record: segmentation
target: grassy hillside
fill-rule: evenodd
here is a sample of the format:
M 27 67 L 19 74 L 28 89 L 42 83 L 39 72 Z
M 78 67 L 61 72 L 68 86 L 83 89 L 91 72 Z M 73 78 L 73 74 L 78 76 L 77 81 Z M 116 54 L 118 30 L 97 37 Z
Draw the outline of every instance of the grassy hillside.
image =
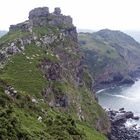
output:
M 140 52 L 140 44 L 137 42 L 131 37 L 119 31 L 113 31 L 106 29 L 93 33 L 79 33 L 78 36 L 79 41 L 81 48 L 85 55 L 85 64 L 87 64 L 89 69 L 97 84 L 103 83 L 110 84 L 116 84 L 120 83 L 125 79 L 131 79 L 130 74 L 137 70 L 140 64 L 139 60 L 140 58 L 139 56 Z
M 124 61 L 120 55 L 117 50 L 110 45 L 105 42 L 101 41 L 102 40 L 97 40 L 92 34 L 84 33 L 80 33 L 78 36 L 82 51 L 85 53 L 85 62 L 88 66 L 91 73 L 94 77 L 95 78 L 101 74 L 101 73 L 105 72 L 108 65 L 110 65 L 111 66 L 110 71 L 118 71 L 124 68 L 122 67 L 125 65 L 126 65 Z M 120 65 L 118 66 L 120 67 L 116 66 L 116 65 Z M 116 64 L 115 66 L 114 63 Z M 117 67 L 118 69 L 115 68 Z
M 80 53 L 77 53 L 77 42 L 70 37 L 58 37 L 62 29 L 54 27 L 45 27 L 40 29 L 36 27 L 33 32 L 34 36 L 37 36 L 37 40 L 33 41 L 28 45 L 25 45 L 23 51 L 13 54 L 8 54 L 5 58 L 1 60 L 0 79 L 0 105 L 1 103 L 0 112 L 0 121 L 1 125 L 0 132 L 0 139 L 15 140 L 25 139 L 30 140 L 79 140 L 107 140 L 104 134 L 108 132 L 110 125 L 106 114 L 102 108 L 98 105 L 90 88 L 92 81 L 87 71 L 83 69 L 80 63 Z M 23 40 L 31 38 L 32 34 L 28 32 L 24 32 L 19 30 L 19 31 L 10 32 L 0 39 L 1 50 L 8 50 L 8 44 L 15 44 L 20 49 L 21 46 L 17 40 Z M 48 45 L 40 41 L 45 35 L 50 36 L 50 35 L 57 39 L 52 43 Z M 78 75 L 82 79 L 81 85 L 78 85 L 77 80 Z M 79 69 L 83 72 L 76 73 Z M 84 73 L 83 76 L 78 74 Z M 41 45 L 37 45 L 39 41 Z
M 117 59 L 115 58 L 119 57 L 117 52 L 116 52 L 115 48 L 111 47 L 110 45 L 105 43 L 105 42 L 95 39 L 92 34 L 88 33 L 90 34 L 86 33 L 82 33 L 78 36 L 79 38 L 79 42 L 80 40 L 82 47 L 83 45 L 83 49 L 93 50 L 100 55 L 103 56 L 103 55 L 111 59 Z

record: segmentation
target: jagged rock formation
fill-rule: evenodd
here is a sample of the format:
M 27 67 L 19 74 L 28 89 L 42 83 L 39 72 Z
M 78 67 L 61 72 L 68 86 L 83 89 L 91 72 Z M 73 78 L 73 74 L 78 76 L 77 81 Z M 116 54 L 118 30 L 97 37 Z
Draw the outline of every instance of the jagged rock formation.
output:
M 126 124 L 127 121 L 129 121 L 129 119 L 139 119 L 139 117 L 134 116 L 134 114 L 130 111 L 128 111 L 128 112 L 123 109 L 125 108 L 121 108 L 119 111 L 109 110 L 108 113 L 112 126 L 111 124 L 111 134 L 109 136 L 109 140 L 127 140 L 125 139 L 130 140 L 139 140 L 140 136 L 140 128 L 136 128 L 138 127 L 136 125 L 128 126 Z
M 49 9 L 48 7 L 45 7 L 41 8 L 36 8 L 30 11 L 29 16 L 29 20 L 22 23 L 20 23 L 16 25 L 11 25 L 9 29 L 10 32 L 19 31 L 25 32 L 29 35 L 27 37 L 26 35 L 20 38 L 16 38 L 16 39 L 9 42 L 7 42 L 7 44 L 0 43 L 0 46 L 4 46 L 8 45 L 7 46 L 6 48 L 3 47 L 3 49 L 0 53 L 1 60 L 2 60 L 8 57 L 9 54 L 14 54 L 22 51 L 25 47 L 25 45 L 28 45 L 35 41 L 37 46 L 52 44 L 53 42 L 57 42 L 61 40 L 63 41 L 63 39 L 65 36 L 74 39 L 76 42 L 77 40 L 77 34 L 76 29 L 73 25 L 72 22 L 72 18 L 69 16 L 65 16 L 61 14 L 60 15 L 61 11 L 60 8 L 55 8 L 54 12 L 53 13 L 49 13 Z M 46 35 L 44 34 L 41 38 L 40 36 L 39 41 L 37 36 L 32 30 L 36 28 L 34 27 L 48 27 L 48 29 L 50 33 Z M 57 26 L 55 27 L 59 29 L 55 29 L 58 30 L 60 29 L 58 27 L 60 26 L 65 27 L 61 29 L 61 32 L 58 32 L 57 36 L 55 33 L 55 35 L 50 32 L 52 32 L 49 28 L 49 26 Z
M 65 16 L 61 14 L 61 9 L 59 8 L 55 8 L 54 12 L 53 13 L 49 13 L 49 9 L 48 7 L 44 7 L 42 8 L 36 8 L 30 11 L 29 16 L 29 20 L 19 24 L 15 25 L 11 25 L 9 30 L 12 31 L 18 30 L 19 29 L 25 31 L 31 31 L 32 33 L 32 29 L 33 27 L 44 26 L 50 26 L 48 25 L 55 26 L 66 26 L 71 27 L 73 26 L 72 22 L 72 18 L 69 16 Z
M 83 33 L 79 34 L 79 40 L 81 45 L 81 49 L 85 52 L 85 63 L 87 63 L 91 72 L 91 73 L 95 80 L 95 87 L 97 90 L 103 88 L 105 88 L 109 86 L 112 86 L 124 84 L 133 84 L 135 80 L 135 78 L 140 76 L 139 66 L 140 64 L 140 60 L 139 62 L 140 56 L 139 57 L 140 51 L 140 44 L 137 42 L 131 37 L 119 31 L 113 31 L 106 29 L 102 30 L 91 34 L 89 33 Z
M 91 135 L 96 140 L 102 140 L 107 138 L 100 133 L 107 134 L 110 130 L 110 124 L 107 116 L 103 109 L 98 104 L 92 89 L 92 79 L 86 67 L 84 66 L 82 54 L 78 46 L 77 34 L 75 26 L 73 25 L 71 17 L 62 15 L 60 8 L 55 8 L 54 13 L 49 13 L 49 9 L 46 7 L 41 8 L 36 8 L 29 12 L 29 20 L 19 24 L 10 26 L 10 32 L 0 39 L 0 62 L 1 70 L 0 79 L 3 83 L 0 87 L 0 94 L 4 95 L 1 100 L 3 106 L 1 110 L 7 108 L 8 111 L 2 111 L 9 117 L 17 116 L 13 125 L 8 124 L 14 134 L 14 136 L 8 131 L 0 137 L 0 139 L 9 139 L 9 137 L 13 139 L 23 138 L 24 139 L 55 139 L 76 140 L 74 139 L 82 140 L 86 139 L 87 140 L 91 139 Z M 9 123 L 14 119 L 6 118 L 5 122 L 10 119 Z M 11 105 L 13 108 L 12 112 L 9 112 Z M 16 129 L 12 128 L 16 125 Z M 2 118 L 0 121 L 4 118 L 0 115 Z M 3 123 L 3 128 L 5 128 Z

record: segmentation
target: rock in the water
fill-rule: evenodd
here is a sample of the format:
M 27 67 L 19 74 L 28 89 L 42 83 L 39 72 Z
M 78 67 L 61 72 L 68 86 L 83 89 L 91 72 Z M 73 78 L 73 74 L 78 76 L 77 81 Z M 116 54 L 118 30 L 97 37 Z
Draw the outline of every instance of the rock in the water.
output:
M 119 111 L 124 111 L 124 108 L 120 108 Z
M 138 120 L 140 119 L 139 116 L 133 116 L 133 118 L 131 119 Z
M 109 110 L 108 113 L 111 123 L 111 132 L 108 137 L 109 139 L 110 140 L 140 140 L 140 129 L 136 129 L 136 125 L 134 125 L 131 127 L 127 127 L 125 124 L 127 120 L 131 118 L 132 120 L 134 117 L 133 111 L 132 113 L 131 111 L 127 112 L 123 109 L 125 108 L 121 108 L 121 109 L 118 110 L 120 111 Z M 136 118 L 137 120 L 137 117 Z
M 134 115 L 133 112 L 129 111 L 130 112 L 126 112 L 125 115 L 125 116 L 127 119 L 132 118 L 133 118 Z

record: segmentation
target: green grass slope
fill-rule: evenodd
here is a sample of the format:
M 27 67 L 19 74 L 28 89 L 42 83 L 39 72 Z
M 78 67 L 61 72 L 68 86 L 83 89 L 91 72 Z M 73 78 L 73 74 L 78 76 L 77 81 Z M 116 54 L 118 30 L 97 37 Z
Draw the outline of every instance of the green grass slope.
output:
M 86 85 L 90 85 L 90 78 L 85 74 L 85 85 L 81 87 L 77 87 L 70 78 L 73 74 L 70 68 L 65 67 L 66 72 L 62 72 L 62 75 L 61 75 L 65 82 L 55 81 L 50 81 L 46 79 L 43 72 L 40 67 L 40 65 L 44 59 L 52 63 L 64 65 L 64 59 L 57 57 L 56 51 L 63 53 L 69 58 L 68 61 L 73 61 L 80 58 L 76 54 L 61 47 L 59 48 L 59 42 L 55 43 L 50 46 L 45 46 L 37 47 L 34 42 L 31 44 L 26 46 L 24 51 L 11 56 L 6 59 L 3 66 L 0 71 L 0 135 L 0 139 L 5 140 L 60 140 L 107 140 L 104 134 L 101 133 L 101 130 L 97 131 L 98 126 L 104 126 L 103 133 L 109 128 L 108 119 L 105 113 L 102 108 L 98 105 L 90 91 Z M 10 42 L 14 39 L 24 37 L 28 37 L 29 33 L 25 33 L 20 31 L 16 31 L 3 36 L 0 40 L 0 44 L 2 44 Z M 68 97 L 70 104 L 67 108 L 56 107 L 54 106 L 50 106 L 49 101 L 54 101 L 61 96 L 65 96 L 64 95 Z M 45 34 L 49 34 L 48 29 L 45 29 L 36 28 L 35 33 L 40 37 Z M 43 92 L 45 88 L 49 89 L 50 84 L 53 88 L 54 92 L 53 90 L 45 99 Z M 7 92 L 7 87 L 12 87 L 16 92 L 16 94 Z M 84 116 L 83 120 L 79 119 L 78 116 L 79 110 L 82 114 Z M 49 30 L 55 34 L 57 33 L 54 27 L 52 31 L 50 27 Z M 66 38 L 64 43 L 71 43 L 69 39 Z
M 126 64 L 126 63 L 120 55 L 117 50 L 107 43 L 102 41 L 95 38 L 94 37 L 92 34 L 88 33 L 79 33 L 78 38 L 81 45 L 81 49 L 84 53 L 85 55 L 85 59 L 84 59 L 90 71 L 90 72 L 95 79 L 101 74 L 106 73 L 108 71 L 119 71 L 123 70 L 123 69 Z M 118 66 L 119 64 L 119 68 Z
M 116 75 L 122 75 L 125 79 L 125 77 L 129 77 L 129 72 L 134 71 L 136 70 L 139 65 L 140 44 L 134 40 L 134 39 L 127 35 L 119 31 L 113 31 L 105 29 L 94 33 L 79 33 L 78 37 L 81 48 L 85 55 L 85 62 L 88 66 L 92 75 L 96 81 L 102 82 L 103 81 L 109 81 L 109 79 L 113 81 L 113 76 Z
M 81 33 L 78 35 L 79 41 L 80 42 L 82 43 L 83 41 L 83 49 L 93 50 L 99 54 L 99 55 L 103 56 L 103 55 L 111 59 L 115 59 L 115 58 L 119 57 L 118 54 L 114 48 L 102 41 L 95 39 L 92 34 L 88 33 Z

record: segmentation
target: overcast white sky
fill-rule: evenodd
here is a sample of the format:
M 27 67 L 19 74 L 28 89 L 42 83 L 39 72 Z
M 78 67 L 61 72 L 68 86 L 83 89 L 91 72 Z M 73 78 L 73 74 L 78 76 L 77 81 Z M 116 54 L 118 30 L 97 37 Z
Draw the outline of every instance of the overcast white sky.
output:
M 9 26 L 9 25 L 18 23 L 28 19 L 28 14 L 30 10 L 36 7 L 41 6 L 45 6 L 50 7 L 50 11 L 53 11 L 54 6 L 55 7 L 61 7 L 62 13 L 67 14 L 65 15 L 70 15 L 73 17 L 74 23 L 78 28 L 83 29 L 88 29 L 97 30 L 105 28 L 108 28 L 118 30 L 140 30 L 140 0 L 0 0 L 0 30 L 8 30 Z

